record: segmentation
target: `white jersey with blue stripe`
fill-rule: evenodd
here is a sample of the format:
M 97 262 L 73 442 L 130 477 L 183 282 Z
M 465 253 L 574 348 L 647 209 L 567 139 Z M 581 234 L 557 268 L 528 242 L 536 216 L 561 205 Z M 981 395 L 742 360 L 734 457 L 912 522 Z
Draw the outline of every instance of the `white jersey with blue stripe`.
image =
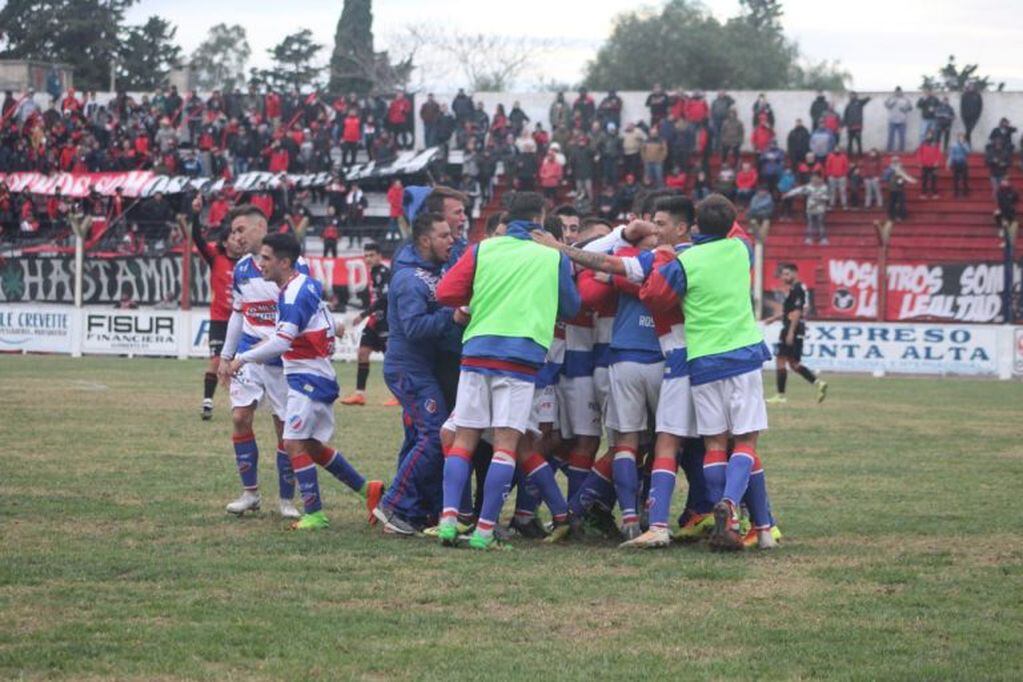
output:
M 280 289 L 275 282 L 264 280 L 254 257 L 250 254 L 243 257 L 236 263 L 233 275 L 233 310 L 242 314 L 243 318 L 242 332 L 236 353 L 244 352 L 271 336 L 277 323 L 278 301 Z M 308 266 L 304 258 L 300 257 L 296 265 L 296 271 L 308 275 Z M 280 358 L 267 362 L 268 365 L 281 366 Z
M 308 275 L 296 272 L 282 290 L 278 302 L 278 320 L 275 333 L 290 342 L 290 348 L 282 354 L 285 377 L 290 388 L 307 395 L 310 399 L 325 403 L 333 403 L 340 393 L 331 359 L 333 355 L 336 330 L 334 318 L 322 298 L 323 290 L 321 283 Z

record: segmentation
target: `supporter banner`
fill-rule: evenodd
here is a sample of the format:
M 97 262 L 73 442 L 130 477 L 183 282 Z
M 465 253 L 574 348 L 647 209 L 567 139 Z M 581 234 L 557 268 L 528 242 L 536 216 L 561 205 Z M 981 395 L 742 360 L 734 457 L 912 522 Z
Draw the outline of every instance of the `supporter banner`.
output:
M 182 332 L 182 322 L 185 318 L 174 311 L 109 310 L 83 309 L 82 314 L 82 353 L 178 356 Z
M 303 188 L 324 186 L 330 182 L 330 175 L 326 173 L 310 174 L 295 174 L 256 172 L 242 174 L 233 182 L 222 179 L 203 177 L 157 175 L 151 171 L 128 171 L 76 174 L 66 173 L 44 174 L 32 172 L 0 173 L 0 182 L 6 183 L 12 192 L 26 192 L 34 194 L 53 195 L 59 189 L 62 195 L 75 198 L 86 197 L 93 189 L 105 196 L 112 196 L 119 186 L 126 197 L 147 197 L 158 193 L 173 194 L 193 190 L 208 191 L 219 190 L 231 184 L 240 191 L 248 191 L 265 182 L 269 187 L 277 187 L 282 183 Z
M 917 374 L 999 375 L 998 338 L 1005 328 L 994 326 L 936 324 L 908 324 L 814 321 L 807 324 L 803 358 L 812 369 L 846 372 L 880 372 Z M 775 352 L 781 324 L 774 323 L 766 327 L 765 336 Z
M 398 153 L 397 158 L 389 164 L 379 166 L 373 161 L 363 164 L 354 165 L 345 172 L 345 179 L 349 181 L 371 178 L 386 178 L 392 176 L 399 176 L 412 175 L 424 172 L 428 166 L 441 151 L 440 147 L 431 147 L 419 152 L 405 150 Z
M 981 262 L 936 264 L 920 262 L 892 262 L 887 267 L 887 290 L 886 319 L 893 321 L 927 320 L 983 323 L 1002 322 L 1002 294 L 1004 287 L 1004 267 L 1002 263 Z M 825 318 L 876 319 L 879 305 L 877 263 L 847 259 L 828 259 L 826 263 L 827 288 L 820 312 Z M 1021 268 L 1016 264 L 1014 276 L 1017 288 L 1021 279 Z
M 114 304 L 127 300 L 139 305 L 176 304 L 180 298 L 182 258 L 178 253 L 163 256 L 90 259 L 84 261 L 83 284 L 83 304 Z M 0 302 L 74 303 L 74 256 L 43 257 L 22 256 L 6 260 L 0 267 Z M 203 305 L 209 302 L 209 281 L 205 263 L 197 258 L 192 261 L 191 301 Z
M 68 353 L 72 352 L 72 328 L 74 308 L 68 307 L 21 305 L 0 305 L 0 351 L 14 351 Z

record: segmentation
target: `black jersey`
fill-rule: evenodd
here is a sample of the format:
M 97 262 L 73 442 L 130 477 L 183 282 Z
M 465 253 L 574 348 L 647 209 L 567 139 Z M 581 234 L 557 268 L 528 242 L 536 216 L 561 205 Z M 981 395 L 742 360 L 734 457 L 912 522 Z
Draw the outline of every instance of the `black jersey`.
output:
M 373 316 L 376 321 L 377 325 L 386 324 L 387 303 L 389 283 L 391 276 L 391 269 L 383 264 L 377 264 L 370 271 L 370 302 L 367 313 Z
M 793 311 L 798 310 L 803 313 L 806 303 L 806 291 L 801 282 L 795 282 L 790 288 L 789 292 L 783 303 L 783 313 L 787 321 L 788 314 Z

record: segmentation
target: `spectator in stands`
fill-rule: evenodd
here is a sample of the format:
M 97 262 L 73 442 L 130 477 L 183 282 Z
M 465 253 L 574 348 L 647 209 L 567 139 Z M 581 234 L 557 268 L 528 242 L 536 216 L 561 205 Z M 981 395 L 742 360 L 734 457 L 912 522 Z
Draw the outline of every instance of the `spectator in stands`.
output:
M 916 179 L 909 175 L 903 167 L 899 156 L 895 155 L 891 160 L 889 167 L 884 171 L 883 178 L 887 183 L 889 192 L 888 209 L 888 219 L 898 222 L 906 219 L 907 215 L 905 196 L 905 184 L 916 184 Z
M 687 175 L 681 166 L 676 165 L 672 167 L 671 171 L 665 178 L 665 184 L 666 188 L 678 190 L 680 192 L 684 193 L 687 185 Z
M 736 201 L 742 206 L 746 206 L 756 190 L 759 179 L 757 171 L 753 168 L 751 163 L 747 161 L 743 161 L 739 171 L 735 175 Z
M 617 217 L 617 210 L 616 212 L 617 200 L 615 194 L 615 189 L 613 185 L 604 184 L 595 204 L 595 210 L 597 215 L 601 218 L 608 221 L 614 221 Z
M 998 126 L 993 129 L 989 136 L 989 141 L 1000 139 L 1010 154 L 1014 151 L 1013 137 L 1017 130 L 1014 126 L 1012 126 L 1007 118 L 1004 117 L 1000 119 Z
M 832 152 L 826 157 L 825 168 L 825 174 L 827 178 L 829 208 L 834 208 L 836 204 L 836 199 L 840 199 L 843 211 L 848 209 L 848 186 L 847 177 L 849 170 L 849 161 L 848 157 L 840 146 L 836 146 Z
M 863 179 L 861 169 L 859 163 L 850 161 L 850 167 L 847 175 L 847 179 L 849 190 L 849 206 L 854 208 L 860 205 L 862 200 Z
M 933 130 L 936 118 L 936 110 L 939 104 L 939 100 L 930 89 L 925 89 L 923 94 L 917 101 L 916 106 L 921 112 L 921 120 L 920 141 L 922 142 Z
M 655 83 L 652 90 L 645 101 L 645 105 L 648 109 L 650 114 L 650 124 L 651 128 L 655 128 L 668 114 L 669 100 L 667 93 L 665 93 L 660 83 Z
M 614 89 L 608 91 L 607 95 L 601 100 L 597 108 L 597 117 L 603 129 L 607 129 L 608 124 L 613 124 L 616 130 L 621 127 L 621 115 L 623 102 Z
M 1016 222 L 1017 214 L 1016 206 L 1019 200 L 1019 195 L 1016 189 L 1012 185 L 1009 177 L 1007 175 L 1002 178 L 996 191 L 997 208 L 994 214 L 996 225 L 1000 226 Z
M 617 133 L 617 125 L 609 121 L 601 130 L 597 137 L 596 144 L 596 152 L 601 165 L 602 177 L 602 183 L 612 185 L 617 184 L 619 177 L 619 167 L 622 157 L 622 139 Z
M 909 112 L 913 110 L 913 105 L 903 93 L 901 87 L 897 86 L 893 94 L 886 99 L 884 104 L 888 112 L 888 128 L 887 151 L 892 152 L 896 147 L 896 137 L 898 140 L 898 151 L 902 153 L 905 149 L 905 142 L 906 124 Z
M 357 183 L 352 183 L 346 197 L 346 209 L 345 224 L 348 226 L 356 226 L 362 221 L 364 212 L 368 205 L 368 201 L 363 191 Z
M 474 111 L 474 107 L 471 98 L 466 94 L 462 88 L 459 88 L 457 93 L 453 100 L 450 108 L 455 118 L 458 127 L 462 126 L 471 119 Z
M 816 238 L 820 245 L 828 244 L 826 232 L 825 220 L 828 204 L 828 189 L 822 176 L 818 173 L 814 173 L 811 178 L 810 183 L 795 188 L 784 194 L 785 198 L 800 196 L 806 196 L 806 216 L 807 222 L 804 243 L 811 246 Z
M 794 168 L 805 158 L 810 149 L 810 132 L 804 125 L 801 119 L 796 119 L 795 125 L 788 135 L 786 150 L 792 166 Z
M 436 139 L 436 127 L 441 115 L 440 105 L 435 101 L 434 93 L 428 93 L 426 101 L 421 105 L 419 114 L 423 124 L 424 138 L 424 143 L 426 147 L 431 147 L 437 144 Z
M 549 123 L 551 131 L 556 131 L 561 127 L 570 128 L 572 118 L 571 111 L 565 99 L 564 91 L 556 94 L 555 100 L 551 105 L 549 109 Z
M 881 188 L 882 164 L 880 152 L 876 148 L 871 150 L 860 162 L 860 171 L 864 185 L 864 199 L 863 206 L 865 210 L 874 207 L 880 208 L 883 202 Z
M 720 129 L 721 149 L 721 162 L 736 165 L 739 163 L 740 150 L 744 134 L 744 127 L 742 123 L 739 119 L 735 109 L 730 109 Z
M 541 189 L 545 197 L 552 202 L 557 201 L 557 193 L 563 179 L 564 173 L 563 165 L 559 162 L 554 149 L 550 148 L 547 152 L 541 165 L 539 171 L 539 180 Z M 605 185 L 605 189 L 611 187 L 610 185 Z
M 823 163 L 831 152 L 835 145 L 834 137 L 830 131 L 824 127 L 822 123 L 819 123 L 817 128 L 810 137 L 809 144 L 809 148 L 818 163 Z
M 719 91 L 717 95 L 710 106 L 710 125 L 712 136 L 710 143 L 711 149 L 715 151 L 720 151 L 720 129 L 728 114 L 735 104 L 735 100 L 724 91 Z
M 955 197 L 966 196 L 970 195 L 968 171 L 968 156 L 971 151 L 968 139 L 965 133 L 959 133 L 955 141 L 948 150 L 947 164 L 953 174 L 953 189 Z
M 748 209 L 746 214 L 748 219 L 760 223 L 770 220 L 773 214 L 774 208 L 774 201 L 770 190 L 765 184 L 761 184 L 751 198 Z
M 484 204 L 490 201 L 492 194 L 493 178 L 496 172 L 497 159 L 495 153 L 495 148 L 493 140 L 488 140 L 485 146 L 478 154 L 476 160 L 478 171 L 478 181 L 480 189 L 481 199 Z
M 759 163 L 759 177 L 761 182 L 767 185 L 769 189 L 773 192 L 784 169 L 785 163 L 785 155 L 778 145 L 776 140 L 773 137 L 768 147 L 760 156 Z
M 494 115 L 490 123 L 490 134 L 497 136 L 507 135 L 510 130 L 510 124 L 506 113 L 503 104 L 499 103 L 496 107 Z M 519 135 L 523 134 L 520 128 Z M 513 132 L 513 136 L 516 134 Z
M 643 144 L 641 150 L 641 156 L 644 168 L 644 182 L 658 188 L 663 186 L 664 170 L 664 165 L 668 152 L 667 145 L 660 137 L 657 127 L 652 127 L 648 138 Z
M 534 148 L 532 151 L 519 152 L 516 156 L 515 180 L 517 185 L 517 189 L 525 191 L 532 191 L 535 187 L 537 177 L 539 168 L 539 160 Z
M 938 199 L 937 186 L 937 172 L 943 161 L 943 156 L 933 134 L 929 134 L 923 141 L 917 151 L 918 160 L 922 171 L 921 198 L 926 199 L 929 194 L 932 199 Z
M 786 195 L 789 191 L 795 188 L 796 184 L 795 172 L 790 168 L 785 168 L 779 178 L 776 189 L 779 194 L 782 198 L 782 205 L 780 218 L 783 220 L 792 220 L 792 210 L 793 198 Z
M 638 177 L 643 173 L 641 154 L 643 145 L 646 140 L 647 136 L 643 129 L 631 122 L 626 125 L 622 140 L 623 164 L 623 173 L 632 175 Z
M 578 89 L 578 96 L 573 104 L 572 109 L 573 119 L 579 122 L 579 127 L 583 130 L 589 130 L 596 114 L 596 109 L 594 101 L 585 88 Z
M 530 120 L 529 116 L 522 110 L 519 101 L 515 100 L 512 108 L 508 115 L 509 123 L 513 134 L 517 137 L 521 134 L 526 125 Z
M 856 155 L 862 155 L 862 132 L 864 123 L 863 114 L 864 108 L 871 98 L 867 97 L 859 97 L 855 91 L 850 91 L 849 100 L 843 112 L 843 123 L 847 131 L 847 151 L 849 156 L 853 156 L 853 148 L 855 143 Z
M 819 91 L 811 104 L 809 111 L 812 129 L 816 129 L 824 112 L 830 107 L 828 100 L 823 91 Z
M 767 124 L 765 120 L 761 120 L 755 127 L 751 135 L 751 144 L 754 151 L 758 157 L 766 151 L 775 137 L 773 128 Z
M 396 159 L 398 150 L 395 142 L 391 134 L 384 130 L 377 136 L 373 146 L 373 159 L 378 166 L 383 166 L 393 163 Z
M 981 115 L 983 108 L 983 102 L 981 94 L 977 89 L 975 81 L 972 80 L 966 83 L 965 89 L 960 98 L 960 111 L 965 129 L 966 142 L 972 144 L 971 136 L 974 128 Z
M 994 131 L 985 149 L 985 163 L 988 169 L 993 194 L 997 193 L 999 187 L 1011 164 L 1011 149 L 1006 141 L 1006 137 L 1001 135 L 995 136 Z
M 624 182 L 619 188 L 617 194 L 617 203 L 616 214 L 624 214 L 630 212 L 635 198 L 640 189 L 636 176 L 629 173 L 624 176 Z
M 362 123 L 356 109 L 353 108 L 348 110 L 343 122 L 341 139 L 342 143 L 342 166 L 348 168 L 356 163 L 359 144 L 362 139 Z M 431 136 L 435 133 L 431 128 Z
M 691 194 L 692 198 L 697 201 L 707 197 L 712 193 L 712 189 L 708 180 L 706 171 L 702 169 L 697 172 L 697 174 Z
M 760 93 L 753 105 L 753 114 L 752 125 L 755 127 L 760 124 L 764 124 L 773 129 L 775 124 L 775 118 L 773 110 L 764 93 Z
M 736 196 L 736 172 L 731 166 L 723 165 L 720 168 L 714 183 L 714 191 L 725 196 L 734 202 Z
M 585 197 L 587 201 L 592 201 L 593 195 L 593 178 L 595 167 L 594 153 L 589 137 L 581 132 L 577 132 L 568 151 L 570 167 L 575 184 L 576 199 Z
M 947 151 L 949 145 L 951 128 L 955 119 L 955 112 L 949 101 L 948 96 L 943 96 L 935 109 L 934 130 L 934 140 L 941 143 L 943 151 Z
M 397 242 L 401 240 L 403 235 L 402 222 L 404 214 L 403 206 L 404 188 L 400 178 L 395 178 L 389 187 L 386 194 L 386 198 L 388 205 L 388 228 L 385 239 Z
M 334 206 L 331 205 L 327 207 L 327 218 L 321 233 L 321 237 L 323 242 L 323 257 L 337 258 L 337 244 L 340 234 L 338 219 Z
M 399 91 L 396 96 L 388 106 L 386 119 L 387 127 L 399 149 L 413 149 L 414 141 L 412 133 L 412 104 L 404 92 Z

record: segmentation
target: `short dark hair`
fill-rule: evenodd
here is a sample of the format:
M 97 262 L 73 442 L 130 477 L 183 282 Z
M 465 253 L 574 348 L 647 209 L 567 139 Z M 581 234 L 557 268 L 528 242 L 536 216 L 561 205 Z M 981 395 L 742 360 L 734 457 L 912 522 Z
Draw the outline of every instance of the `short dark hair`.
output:
M 737 212 L 733 203 L 721 194 L 711 194 L 696 205 L 696 223 L 699 229 L 700 233 L 711 236 L 726 236 L 731 229 L 736 219 Z
M 363 251 L 366 252 L 370 251 L 380 253 L 380 247 L 378 243 L 374 241 L 366 241 L 363 246 Z
M 511 201 L 508 212 L 510 221 L 522 220 L 523 221 L 533 221 L 544 212 L 545 201 L 543 196 L 536 192 L 517 192 Z
M 243 217 L 261 217 L 265 222 L 269 218 L 260 208 L 252 204 L 247 203 L 237 205 L 230 210 L 227 215 L 227 223 L 230 225 L 236 218 Z
M 604 225 L 610 229 L 612 226 L 610 221 L 598 216 L 587 216 L 581 220 L 580 231 L 583 231 L 596 225 Z
M 445 199 L 454 199 L 465 205 L 469 203 L 468 197 L 463 193 L 449 187 L 441 185 L 437 185 L 432 190 L 424 202 L 424 210 L 428 212 L 443 213 L 443 204 Z
M 568 204 L 563 204 L 554 209 L 553 214 L 557 216 L 580 217 L 580 213 L 575 206 Z
M 424 211 L 417 216 L 413 224 L 412 231 L 412 240 L 417 242 L 420 237 L 428 235 L 432 232 L 435 223 L 444 223 L 445 219 L 440 212 Z
M 681 196 L 680 190 L 669 188 L 663 188 L 650 191 L 646 194 L 639 215 L 652 215 L 655 210 L 655 206 L 657 202 L 666 197 Z
M 268 235 L 262 240 L 262 244 L 270 247 L 277 258 L 288 258 L 294 266 L 300 256 L 300 246 L 296 238 L 291 233 L 276 233 Z
M 505 214 L 502 212 L 494 212 L 489 215 L 485 223 L 484 231 L 487 236 L 491 236 L 495 234 L 497 228 L 504 220 Z
M 560 241 L 562 241 L 564 237 L 564 231 L 560 216 L 556 215 L 551 215 L 546 217 L 543 224 L 543 229 L 551 234 Z
M 654 206 L 653 212 L 664 212 L 670 214 L 674 219 L 683 221 L 688 225 L 692 225 L 695 217 L 695 209 L 693 203 L 689 198 L 681 195 L 663 197 L 657 200 Z
M 781 264 L 781 270 L 790 270 L 794 272 L 798 273 L 798 267 L 796 263 L 788 262 Z

